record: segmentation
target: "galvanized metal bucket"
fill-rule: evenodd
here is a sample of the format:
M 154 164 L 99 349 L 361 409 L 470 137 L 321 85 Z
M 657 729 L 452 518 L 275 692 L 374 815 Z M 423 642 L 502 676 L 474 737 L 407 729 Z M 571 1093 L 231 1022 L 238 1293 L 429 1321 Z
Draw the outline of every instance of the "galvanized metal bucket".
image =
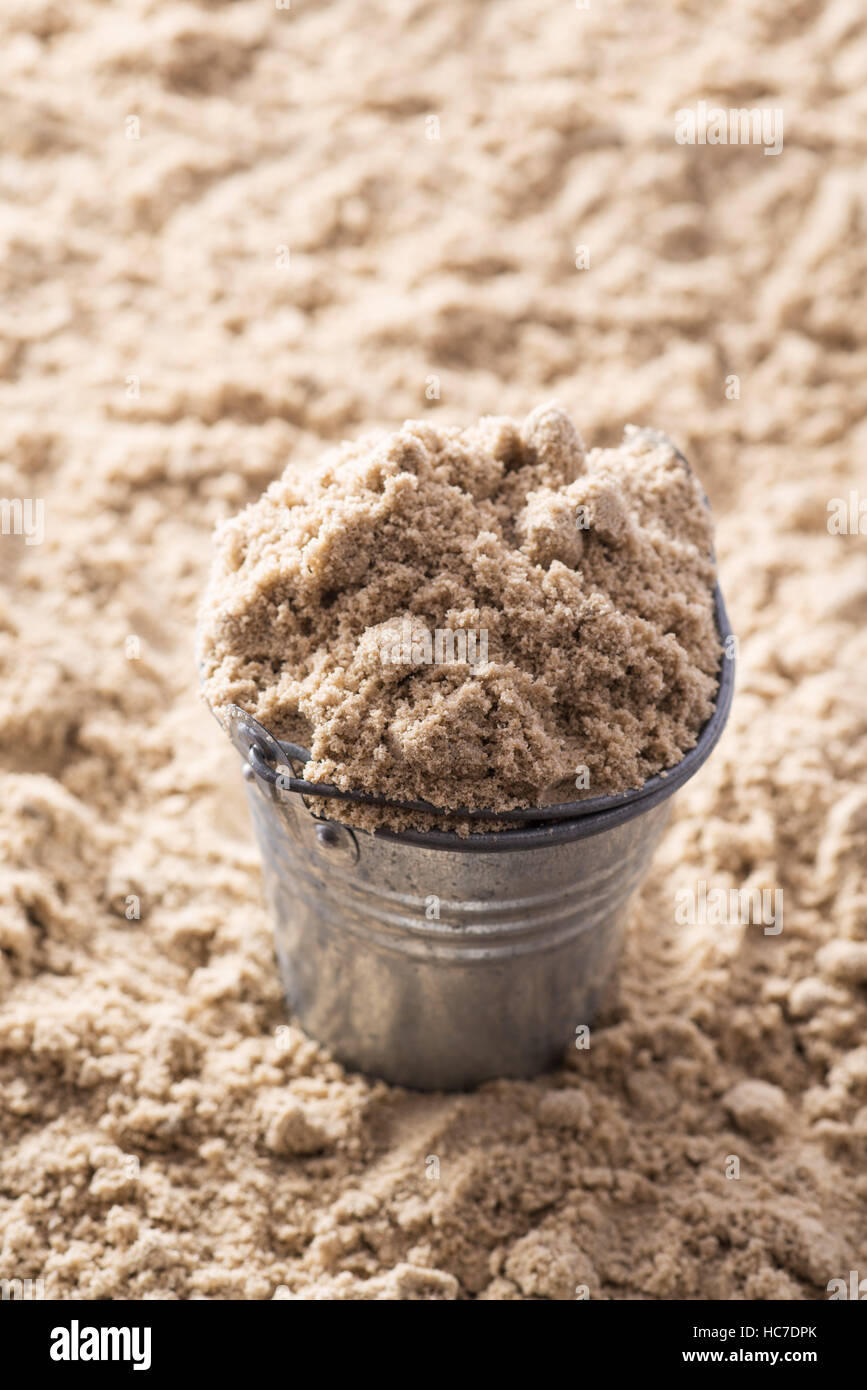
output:
M 465 837 L 449 831 L 366 832 L 312 815 L 303 799 L 324 789 L 302 781 L 291 770 L 303 750 L 279 742 L 237 706 L 229 714 L 228 733 L 244 760 L 248 796 L 263 862 L 266 892 L 275 921 L 277 954 L 289 1006 L 304 1028 L 346 1065 L 396 1084 L 423 1089 L 462 1089 L 495 1077 L 530 1077 L 555 1064 L 579 1028 L 592 1023 L 617 958 L 628 900 L 644 875 L 667 820 L 671 797 L 702 765 L 721 735 L 731 704 L 735 665 L 728 655 L 721 662 L 716 708 L 694 747 L 677 766 L 630 793 L 512 814 L 521 827 Z M 715 612 L 722 642 L 731 634 L 719 588 Z

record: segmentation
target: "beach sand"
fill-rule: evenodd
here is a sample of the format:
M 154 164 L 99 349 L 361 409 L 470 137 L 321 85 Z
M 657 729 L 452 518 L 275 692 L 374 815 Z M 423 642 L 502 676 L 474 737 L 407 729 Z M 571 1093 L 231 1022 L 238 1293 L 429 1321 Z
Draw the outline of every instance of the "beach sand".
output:
M 44 533 L 0 535 L 0 1277 L 42 1279 L 48 1298 L 537 1299 L 820 1299 L 863 1258 L 867 1228 L 867 888 L 867 545 L 856 524 L 865 484 L 867 341 L 864 159 L 867 23 L 855 1 L 688 3 L 669 10 L 534 0 L 274 5 L 10 1 L 0 20 L 4 146 L 0 224 L 0 497 L 44 503 Z M 739 648 L 736 705 L 720 748 L 675 802 L 675 816 L 632 914 L 620 979 L 585 1049 L 536 1082 L 492 1082 L 473 1095 L 421 1096 L 345 1073 L 285 1016 L 236 755 L 199 697 L 192 646 L 215 524 L 258 496 L 291 458 L 305 465 L 332 443 L 413 417 L 462 426 L 489 412 L 518 416 L 554 396 L 579 423 L 588 448 L 615 445 L 628 422 L 657 425 L 682 447 L 711 496 L 720 574 Z M 783 110 L 784 148 L 677 143 L 676 113 L 702 102 Z M 678 909 L 707 888 L 783 891 L 782 931 Z M 827 529 L 832 498 L 848 505 L 844 533 Z

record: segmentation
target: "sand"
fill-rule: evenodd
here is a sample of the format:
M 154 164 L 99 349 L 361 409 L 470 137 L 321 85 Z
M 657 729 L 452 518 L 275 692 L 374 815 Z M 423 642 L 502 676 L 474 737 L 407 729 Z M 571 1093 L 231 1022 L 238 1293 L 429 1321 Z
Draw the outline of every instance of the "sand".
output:
M 715 622 L 712 526 L 706 499 L 686 460 L 657 432 L 631 427 L 619 447 L 586 452 L 573 421 L 555 401 L 537 406 L 522 422 L 492 416 L 464 429 L 439 429 L 423 420 L 342 447 L 308 477 L 291 463 L 259 501 L 219 528 L 215 563 L 200 613 L 198 659 L 204 694 L 222 724 L 233 706 L 254 715 L 275 736 L 311 751 L 299 767 L 305 779 L 401 801 L 422 801 L 443 811 L 499 812 L 634 789 L 680 761 L 712 713 L 722 649 Z M 449 818 L 342 801 L 338 818 L 363 828 L 449 827 Z
M 509 0 L 496 4 L 349 6 L 43 3 L 3 8 L 1 497 L 45 500 L 45 542 L 0 535 L 4 603 L 0 615 L 0 945 L 0 1276 L 40 1279 L 54 1298 L 567 1298 L 825 1298 L 830 1280 L 864 1268 L 867 1129 L 867 792 L 867 555 L 858 531 L 828 532 L 828 502 L 865 488 L 864 18 L 853 0 L 651 9 Z M 615 445 L 628 421 L 652 421 L 682 447 L 711 496 L 720 576 L 739 643 L 738 688 L 728 731 L 706 768 L 675 800 L 675 817 L 634 910 L 618 986 L 585 1049 L 536 1082 L 491 1084 L 472 1096 L 420 1096 L 344 1074 L 284 1015 L 235 753 L 198 698 L 192 636 L 215 524 L 256 499 L 289 459 L 313 462 L 328 445 L 415 416 L 454 426 L 493 412 L 518 417 L 553 396 L 573 415 L 589 448 Z M 676 143 L 675 112 L 703 100 L 783 108 L 784 151 Z M 699 885 L 784 890 L 784 928 L 677 921 L 679 894 Z

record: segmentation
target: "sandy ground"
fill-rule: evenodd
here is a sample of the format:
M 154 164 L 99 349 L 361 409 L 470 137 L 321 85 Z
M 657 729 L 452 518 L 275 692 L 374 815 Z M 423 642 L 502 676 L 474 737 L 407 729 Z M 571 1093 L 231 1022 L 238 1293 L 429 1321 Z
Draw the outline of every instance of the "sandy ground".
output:
M 41 1279 L 53 1298 L 574 1298 L 825 1298 L 829 1279 L 867 1273 L 867 899 L 863 879 L 867 825 L 867 548 L 862 535 L 828 533 L 828 500 L 865 487 L 867 28 L 858 0 L 692 2 L 669 8 L 546 0 L 273 4 L 10 3 L 2 17 L 0 496 L 44 501 L 45 541 L 0 535 L 0 845 L 0 1277 Z M 721 574 L 740 648 L 738 696 L 725 742 L 686 792 L 633 916 L 619 986 L 587 1049 L 535 1083 L 495 1083 L 470 1096 L 418 1096 L 345 1074 L 285 1019 L 235 755 L 196 695 L 192 630 L 215 522 L 258 494 L 289 458 L 313 460 L 326 443 L 418 414 L 463 424 L 486 412 L 519 414 L 558 395 L 592 445 L 614 442 L 627 421 L 664 428 L 689 454 L 716 508 Z M 700 102 L 783 109 L 785 149 L 677 144 L 674 112 Z M 677 895 L 698 884 L 784 891 L 784 929 L 676 921 Z

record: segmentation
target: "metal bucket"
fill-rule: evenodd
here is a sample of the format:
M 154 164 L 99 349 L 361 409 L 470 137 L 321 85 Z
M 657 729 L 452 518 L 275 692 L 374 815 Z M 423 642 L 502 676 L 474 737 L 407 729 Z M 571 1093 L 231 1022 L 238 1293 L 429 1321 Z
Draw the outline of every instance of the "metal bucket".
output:
M 670 797 L 705 761 L 722 732 L 731 704 L 735 664 L 726 655 L 721 664 L 716 708 L 695 746 L 676 767 L 628 793 L 576 803 L 565 809 L 517 813 L 533 825 L 464 837 L 449 831 L 366 832 L 311 815 L 300 789 L 310 785 L 276 772 L 298 755 L 240 709 L 232 710 L 227 731 L 244 759 L 248 798 L 264 866 L 265 889 L 275 921 L 277 954 L 288 1003 L 303 1027 L 347 1066 L 401 1085 L 424 1089 L 462 1089 L 495 1077 L 530 1077 L 555 1064 L 579 1028 L 592 1022 L 617 958 L 628 899 L 642 879 L 667 821 Z M 719 588 L 715 612 L 722 641 L 731 634 Z

